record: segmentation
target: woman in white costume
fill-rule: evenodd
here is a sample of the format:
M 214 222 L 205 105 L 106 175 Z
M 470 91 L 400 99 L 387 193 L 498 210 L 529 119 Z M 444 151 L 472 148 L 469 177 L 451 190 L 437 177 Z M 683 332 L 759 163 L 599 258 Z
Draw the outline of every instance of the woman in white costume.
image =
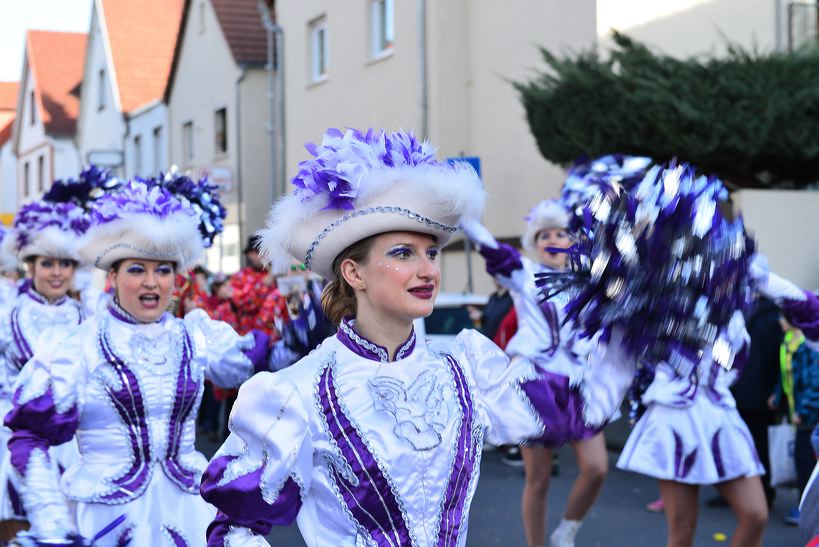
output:
M 106 272 L 115 295 L 108 310 L 76 328 L 57 327 L 44 335 L 15 385 L 12 411 L 6 416 L 6 425 L 14 431 L 9 444 L 12 463 L 21 485 L 21 497 L 32 525 L 28 536 L 41 543 L 76 536 L 100 546 L 115 545 L 183 546 L 204 544 L 206 527 L 216 511 L 198 496 L 200 475 L 207 462 L 194 448 L 195 423 L 205 375 L 220 386 L 236 387 L 265 362 L 266 341 L 251 335 L 240 337 L 226 323 L 210 320 L 202 310 L 196 310 L 179 320 L 167 313 L 177 272 L 190 268 L 202 255 L 199 219 L 188 201 L 176 198 L 159 185 L 136 181 L 98 199 L 92 207 L 92 224 L 79 246 L 80 256 Z M 61 486 L 49 463 L 48 448 L 76 437 L 82 459 L 63 474 Z
M 735 547 L 760 545 L 768 515 L 767 505 L 759 476 L 764 472 L 749 431 L 739 414 L 729 388 L 741 371 L 741 365 L 737 361 L 729 371 L 718 364 L 711 351 L 707 351 L 699 365 L 689 374 L 683 374 L 666 362 L 657 365 L 654 379 L 641 398 L 646 410 L 635 425 L 617 463 L 618 468 L 657 478 L 668 526 L 668 545 L 672 547 L 693 545 L 698 511 L 699 485 L 713 485 L 727 501 L 739 521 L 730 544 Z M 737 311 L 727 329 L 726 337 L 735 348 L 743 348 L 749 341 L 741 313 Z
M 580 340 L 573 323 L 564 321 L 562 308 L 566 301 L 563 294 L 544 302 L 534 280 L 537 273 L 563 271 L 567 264 L 567 254 L 558 250 L 568 248 L 572 242 L 567 229 L 570 214 L 557 200 L 544 200 L 531 209 L 521 242 L 524 249 L 537 258 L 536 263 L 509 245 L 497 242 L 483 226 L 465 224 L 464 229 L 475 242 L 486 263 L 486 270 L 496 281 L 510 290 L 518 319 L 518 329 L 505 350 L 512 357 L 523 357 L 535 363 L 539 372 L 558 390 L 567 394 L 563 399 L 569 402 L 568 392 L 579 391 L 591 347 L 589 340 Z M 525 469 L 525 481 L 521 503 L 524 530 L 530 547 L 544 546 L 548 490 L 553 462 L 553 450 L 569 443 L 578 461 L 579 473 L 571 490 L 561 522 L 550 537 L 552 547 L 572 547 L 583 519 L 600 492 L 606 475 L 608 461 L 602 427 L 587 427 L 577 409 L 567 404 L 561 417 L 565 425 L 546 432 L 543 437 L 528 439 L 521 448 Z M 527 396 L 533 397 L 537 394 L 527 392 Z
M 87 226 L 88 219 L 82 208 L 71 204 L 59 204 L 46 201 L 36 201 L 26 205 L 16 214 L 13 226 L 3 239 L 3 254 L 15 256 L 26 268 L 29 277 L 21 286 L 10 309 L 3 315 L 2 340 L 4 362 L 2 395 L 0 393 L 0 413 L 3 417 L 11 408 L 12 388 L 21 370 L 31 357 L 33 349 L 44 334 L 56 326 L 75 327 L 85 320 L 88 311 L 78 299 L 69 296 L 78 262 L 76 242 Z M 0 430 L 0 515 L 3 522 L 0 531 L 0 541 L 8 541 L 21 529 L 25 528 L 27 515 L 19 496 L 18 486 L 12 472 L 10 454 L 6 448 L 11 432 L 3 426 Z M 78 456 L 75 442 L 66 442 L 49 450 L 56 469 L 62 470 L 76 462 Z
M 412 134 L 329 130 L 320 146 L 307 146 L 315 159 L 304 161 L 294 181 L 297 191 L 274 205 L 261 247 L 274 272 L 287 270 L 293 257 L 329 281 L 322 304 L 339 331 L 297 363 L 274 374 L 259 374 L 241 388 L 231 418 L 231 434 L 212 460 L 202 481 L 202 495 L 220 510 L 208 533 L 209 546 L 266 545 L 263 537 L 274 526 L 296 521 L 307 545 L 416 545 L 465 545 L 469 510 L 477 483 L 483 439 L 499 444 L 539 437 L 562 417 L 550 385 L 535 373 L 532 363 L 524 359 L 512 360 L 476 331 L 463 331 L 450 346 L 432 349 L 414 335 L 412 320 L 430 314 L 441 283 L 438 254 L 462 221 L 479 219 L 485 198 L 478 177 L 468 165 L 439 163 L 428 143 L 419 143 Z M 602 423 L 617 406 L 632 375 L 631 367 L 610 353 L 608 366 L 621 372 L 599 382 L 591 381 L 587 399 L 573 393 L 571 403 L 591 423 Z M 530 387 L 542 395 L 532 402 L 523 392 Z

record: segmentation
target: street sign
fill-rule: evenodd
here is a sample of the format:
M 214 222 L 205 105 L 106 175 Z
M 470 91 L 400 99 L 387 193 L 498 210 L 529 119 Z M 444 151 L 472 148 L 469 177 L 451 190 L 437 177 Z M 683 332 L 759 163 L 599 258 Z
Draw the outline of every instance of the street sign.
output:
M 208 177 L 210 183 L 215 185 L 221 188 L 223 192 L 230 192 L 234 185 L 234 179 L 232 169 L 228 166 L 223 166 L 214 165 L 200 168 L 200 177 Z
M 476 156 L 462 156 L 458 157 L 451 157 L 446 159 L 447 163 L 464 162 L 470 164 L 477 173 L 480 178 L 481 176 L 481 166 L 480 157 Z

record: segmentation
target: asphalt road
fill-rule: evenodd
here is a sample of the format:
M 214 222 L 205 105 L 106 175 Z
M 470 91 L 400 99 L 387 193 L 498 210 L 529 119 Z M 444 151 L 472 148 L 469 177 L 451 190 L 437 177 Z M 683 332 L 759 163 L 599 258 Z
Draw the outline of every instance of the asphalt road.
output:
M 655 547 L 665 545 L 666 527 L 663 515 L 645 511 L 645 504 L 659 496 L 655 480 L 646 477 L 617 470 L 614 466 L 618 454 L 617 449 L 624 434 L 624 426 L 615 424 L 607 434 L 612 448 L 609 453 L 610 471 L 600 497 L 589 513 L 577 537 L 576 547 Z M 501 462 L 501 455 L 496 452 L 485 452 L 482 461 L 480 481 L 471 510 L 467 545 L 476 547 L 491 546 L 526 546 L 519 513 L 519 503 L 524 477 L 521 469 L 507 466 Z M 732 513 L 728 508 L 709 508 L 704 501 L 716 493 L 712 488 L 702 488 L 700 495 L 699 518 L 695 546 L 728 546 L 728 541 L 715 539 L 715 535 L 723 534 L 729 537 L 735 525 Z M 763 545 L 771 547 L 799 546 L 796 528 L 782 524 L 782 519 L 786 511 L 798 501 L 796 491 L 780 489 L 772 510 Z M 548 531 L 555 529 L 577 469 L 570 449 L 562 449 L 559 456 L 560 475 L 552 480 L 549 495 Z M 275 528 L 267 538 L 273 546 L 304 546 L 297 526 Z M 201 448 L 209 457 L 215 449 L 214 444 L 203 442 Z

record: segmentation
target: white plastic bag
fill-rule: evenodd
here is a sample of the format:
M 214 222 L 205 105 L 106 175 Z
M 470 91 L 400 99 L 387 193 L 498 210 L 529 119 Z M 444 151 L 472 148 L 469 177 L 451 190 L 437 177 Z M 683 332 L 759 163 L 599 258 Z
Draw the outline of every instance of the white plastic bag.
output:
M 795 426 L 783 421 L 783 423 L 768 427 L 769 452 L 770 468 L 770 484 L 773 486 L 780 486 L 795 483 L 796 479 L 795 450 Z

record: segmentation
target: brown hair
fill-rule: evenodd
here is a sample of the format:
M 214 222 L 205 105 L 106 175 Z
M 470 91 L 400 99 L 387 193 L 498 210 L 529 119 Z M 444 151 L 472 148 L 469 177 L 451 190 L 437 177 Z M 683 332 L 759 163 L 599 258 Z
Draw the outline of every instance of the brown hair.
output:
M 338 254 L 333 263 L 333 278 L 323 289 L 321 297 L 321 303 L 326 315 L 334 325 L 338 325 L 344 316 L 355 316 L 357 312 L 357 304 L 354 291 L 341 274 L 340 265 L 347 258 L 361 264 L 364 264 L 373 245 L 376 236 L 370 236 L 351 245 Z

